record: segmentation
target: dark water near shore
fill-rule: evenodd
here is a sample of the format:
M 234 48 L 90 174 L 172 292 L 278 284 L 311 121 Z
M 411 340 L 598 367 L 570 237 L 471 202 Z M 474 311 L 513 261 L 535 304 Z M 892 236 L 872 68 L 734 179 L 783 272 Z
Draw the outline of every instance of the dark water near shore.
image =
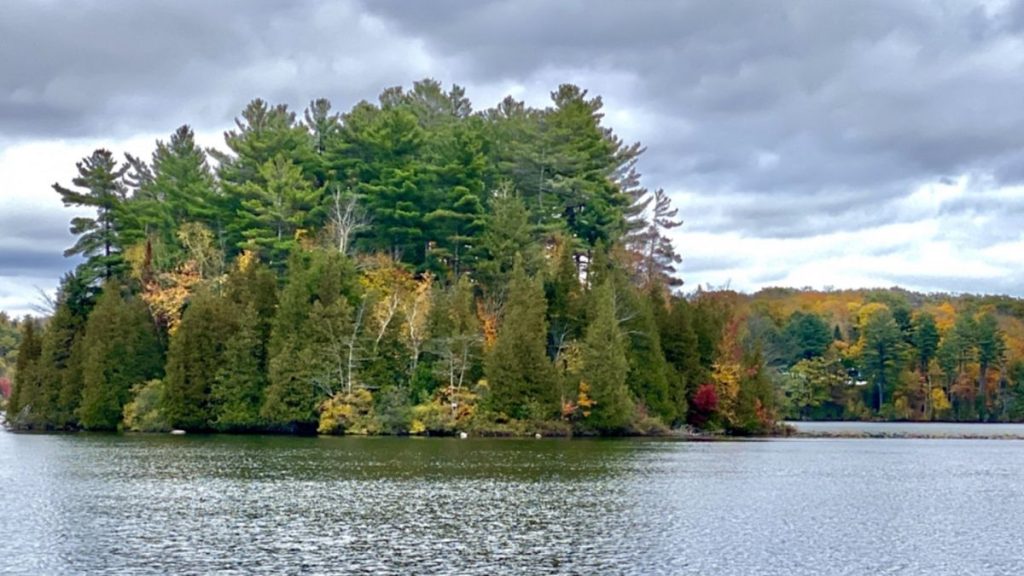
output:
M 931 440 L 813 439 L 694 443 L 624 440 L 531 440 L 149 436 L 37 436 L 0 434 L 0 574 L 297 574 L 301 573 L 468 574 L 1024 574 L 1024 442 L 1009 440 Z

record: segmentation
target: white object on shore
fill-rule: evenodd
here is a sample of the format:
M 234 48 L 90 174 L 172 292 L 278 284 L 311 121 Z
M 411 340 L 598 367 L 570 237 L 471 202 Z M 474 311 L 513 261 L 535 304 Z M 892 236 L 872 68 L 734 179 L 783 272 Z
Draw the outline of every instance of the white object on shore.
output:
M 535 437 L 536 439 L 540 439 L 542 438 L 542 434 L 538 432 L 539 433 L 535 433 Z
M 460 432 L 460 435 L 459 435 L 461 439 L 465 439 L 468 438 L 468 434 L 465 432 Z
M 170 431 L 171 436 L 172 435 L 185 435 L 186 431 L 179 429 L 174 429 Z

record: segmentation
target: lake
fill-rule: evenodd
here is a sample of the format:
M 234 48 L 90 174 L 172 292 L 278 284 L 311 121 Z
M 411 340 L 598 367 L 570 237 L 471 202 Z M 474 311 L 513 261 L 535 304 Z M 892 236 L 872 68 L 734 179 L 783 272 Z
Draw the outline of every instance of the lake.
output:
M 733 442 L 685 442 L 657 440 L 531 440 L 189 436 L 16 435 L 0 431 L 0 573 L 7 574 L 497 574 L 1024 574 L 1024 442 L 1013 440 L 805 439 Z

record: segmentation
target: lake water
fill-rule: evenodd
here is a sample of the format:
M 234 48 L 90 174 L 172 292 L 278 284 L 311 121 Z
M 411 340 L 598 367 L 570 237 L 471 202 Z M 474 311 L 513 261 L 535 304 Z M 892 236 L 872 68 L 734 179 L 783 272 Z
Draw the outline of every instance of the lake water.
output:
M 791 421 L 786 422 L 800 433 L 816 435 L 863 435 L 908 436 L 946 438 L 1009 438 L 1024 439 L 1024 424 L 1016 423 L 985 423 L 931 422 L 927 423 L 909 422 L 809 421 L 805 422 Z
M 736 442 L 239 437 L 221 436 L 37 436 L 0 433 L 0 574 L 557 574 L 921 574 L 1024 574 L 1024 442 L 1013 440 L 800 439 Z

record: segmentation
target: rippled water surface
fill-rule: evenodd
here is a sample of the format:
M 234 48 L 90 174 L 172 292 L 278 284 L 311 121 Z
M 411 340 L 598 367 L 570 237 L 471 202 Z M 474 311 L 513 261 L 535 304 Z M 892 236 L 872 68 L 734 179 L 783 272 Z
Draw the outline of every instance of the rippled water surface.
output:
M 0 434 L 0 574 L 296 574 L 300 573 L 465 574 L 1024 574 L 1024 442 L 1009 440 L 917 440 L 823 439 L 698 443 L 622 440 L 612 441 L 152 436 L 35 436 Z

